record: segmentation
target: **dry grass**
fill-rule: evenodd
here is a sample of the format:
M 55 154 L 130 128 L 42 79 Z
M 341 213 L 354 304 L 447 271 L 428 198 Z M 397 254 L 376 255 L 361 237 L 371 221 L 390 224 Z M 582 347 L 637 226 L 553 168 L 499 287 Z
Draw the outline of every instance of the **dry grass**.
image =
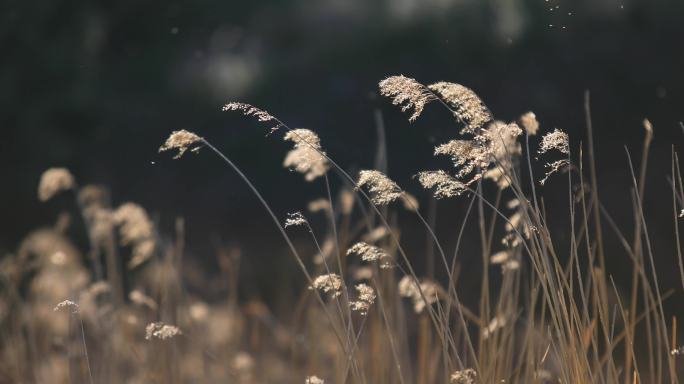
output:
M 431 199 L 463 199 L 469 206 L 453 230 L 455 249 L 447 252 L 433 229 L 436 214 L 453 215 L 436 209 L 425 218 L 416 200 L 381 169 L 363 170 L 354 178 L 336 163 L 314 131 L 291 128 L 264 110 L 242 103 L 227 103 L 223 111 L 237 111 L 273 126 L 295 145 L 283 162 L 320 187 L 326 197 L 309 203 L 309 213 L 323 217 L 323 228 L 313 228 L 303 212 L 280 218 L 236 164 L 206 139 L 188 131 L 174 131 L 159 151 L 178 150 L 176 157 L 205 146 L 233 169 L 260 201 L 288 246 L 286 251 L 300 269 L 302 283 L 289 313 L 273 313 L 262 301 L 238 301 L 240 250 L 220 247 L 216 255 L 225 299 L 209 303 L 187 292 L 186 279 L 212 281 L 184 262 L 184 227 L 181 219 L 172 235 L 161 235 L 143 207 L 129 202 L 112 208 L 104 188 L 87 185 L 80 187 L 67 169 L 51 168 L 41 177 L 38 198 L 44 201 L 59 193 L 72 193 L 88 233 L 89 249 L 79 250 L 66 235 L 66 222 L 29 234 L 13 256 L 2 259 L 0 382 L 187 383 L 585 383 L 676 383 L 683 348 L 678 344 L 677 319 L 666 314 L 663 303 L 673 292 L 661 292 L 643 205 L 648 155 L 654 128 L 645 120 L 645 138 L 638 170 L 627 153 L 632 178 L 624 189 L 633 196 L 635 226 L 631 235 L 623 232 L 599 201 L 588 94 L 586 108 L 589 143 L 576 151 L 564 131 L 546 131 L 533 113 L 524 113 L 517 122 L 498 122 L 475 92 L 458 84 L 442 82 L 426 86 L 402 75 L 380 81 L 380 92 L 404 110 L 413 110 L 409 120 L 416 120 L 430 103 L 442 104 L 462 129 L 459 136 L 435 148 L 435 156 L 450 156 L 454 167 L 417 173 L 417 181 L 428 191 L 423 199 L 436 208 Z M 662 262 L 678 263 L 684 284 L 679 227 L 684 206 L 684 192 L 678 156 L 673 150 L 670 180 L 677 254 Z M 567 205 L 553 210 L 564 213 L 567 226 L 561 234 L 548 227 L 547 211 L 540 183 L 564 185 Z M 416 218 L 430 241 L 425 254 L 409 254 L 403 245 L 397 212 Z M 619 256 L 633 269 L 629 293 L 618 290 L 604 259 Z M 460 280 L 474 277 L 462 269 L 463 261 L 479 256 L 462 252 L 465 241 L 478 250 L 483 273 L 477 278 L 480 291 L 466 290 Z M 317 251 L 315 256 L 302 255 L 290 237 L 306 234 Z M 622 249 L 605 249 L 603 230 L 619 238 Z M 330 186 L 331 169 L 346 184 L 335 198 Z M 533 163 L 548 164 L 542 178 L 533 173 Z M 467 226 L 478 228 L 479 237 L 465 236 Z M 535 150 L 529 139 L 539 132 L 542 136 Z

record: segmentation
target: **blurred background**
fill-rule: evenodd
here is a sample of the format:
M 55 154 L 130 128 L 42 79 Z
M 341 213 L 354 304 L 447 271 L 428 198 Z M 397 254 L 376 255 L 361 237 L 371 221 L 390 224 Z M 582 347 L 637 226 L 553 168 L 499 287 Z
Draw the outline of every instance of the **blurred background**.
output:
M 279 133 L 266 137 L 268 127 L 233 113 L 219 112 L 227 101 L 241 101 L 261 106 L 291 126 L 315 129 L 329 155 L 350 171 L 373 167 L 377 146 L 377 123 L 382 119 L 386 130 L 390 176 L 425 203 L 427 195 L 411 177 L 418 171 L 450 164 L 432 158 L 432 146 L 455 137 L 459 129 L 445 110 L 433 103 L 413 125 L 396 107 L 377 95 L 377 82 L 388 75 L 403 74 L 427 83 L 443 80 L 461 83 L 476 91 L 500 120 L 512 120 L 532 109 L 546 131 L 559 127 L 569 132 L 575 148 L 586 139 L 582 93 L 591 92 L 601 196 L 618 223 L 630 234 L 633 226 L 626 145 L 638 163 L 643 137 L 642 120 L 647 117 L 654 123 L 655 133 L 645 205 L 664 290 L 677 287 L 671 195 L 667 181 L 672 145 L 681 145 L 684 95 L 684 3 L 662 0 L 438 0 L 163 1 L 7 0 L 0 3 L 0 128 L 0 172 L 4 184 L 0 190 L 0 254 L 12 253 L 30 229 L 53 224 L 57 214 L 72 198 L 40 203 L 35 195 L 40 173 L 52 166 L 68 167 L 80 182 L 108 185 L 115 205 L 131 200 L 146 207 L 164 233 L 172 233 L 176 217 L 185 218 L 189 258 L 211 266 L 217 243 L 237 244 L 248 261 L 243 273 L 253 278 L 254 290 L 267 297 L 273 268 L 295 269 L 276 230 L 250 192 L 228 168 L 206 150 L 178 161 L 156 151 L 172 130 L 186 129 L 204 136 L 231 157 L 252 179 L 279 215 L 306 208 L 306 202 L 326 193 L 320 180 L 311 184 L 280 166 L 287 147 Z M 438 233 L 449 246 L 466 200 L 439 202 Z M 561 212 L 552 226 L 567 228 L 566 192 L 560 178 L 543 188 L 547 200 L 561 202 L 548 210 Z M 630 270 L 624 253 L 608 259 L 620 285 L 628 284 L 629 276 L 619 276 L 622 264 Z M 404 233 L 415 249 L 424 249 L 424 233 Z

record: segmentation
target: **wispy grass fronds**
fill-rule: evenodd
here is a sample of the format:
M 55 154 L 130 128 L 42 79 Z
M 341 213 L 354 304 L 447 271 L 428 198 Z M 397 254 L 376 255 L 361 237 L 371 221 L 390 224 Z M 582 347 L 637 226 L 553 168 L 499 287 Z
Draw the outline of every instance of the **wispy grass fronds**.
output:
M 441 169 L 437 171 L 424 171 L 417 174 L 418 179 L 423 188 L 430 189 L 434 188 L 434 196 L 439 199 L 458 196 L 467 190 L 464 184 Z
M 391 98 L 394 105 L 401 106 L 402 111 L 414 110 L 408 121 L 414 122 L 421 114 L 426 104 L 437 99 L 425 86 L 414 79 L 400 75 L 398 76 L 391 76 L 379 82 L 379 87 L 381 95 L 386 96 Z
M 539 147 L 538 153 L 541 154 L 546 153 L 551 150 L 557 150 L 566 155 L 570 153 L 569 144 L 569 138 L 567 134 L 563 131 L 559 129 L 554 129 L 554 131 L 548 133 L 542 136 L 542 140 Z
M 373 204 L 382 206 L 393 202 L 402 196 L 402 190 L 397 184 L 384 174 L 382 172 L 375 170 L 361 170 L 356 185 L 357 188 L 367 187 L 370 193 Z
M 195 134 L 186 130 L 181 130 L 179 131 L 174 131 L 159 149 L 159 152 L 162 152 L 175 149 L 178 150 L 177 154 L 172 158 L 177 159 L 183 156 L 186 151 L 196 152 L 200 150 L 201 138 Z
M 343 282 L 339 275 L 331 273 L 318 276 L 314 279 L 309 289 L 313 289 L 320 290 L 324 292 L 329 294 L 332 298 L 336 298 L 341 296 L 342 292 Z
M 378 261 L 380 269 L 385 269 L 392 268 L 394 264 L 393 259 L 386 251 L 379 247 L 363 242 L 358 242 L 348 249 L 346 254 L 349 256 L 355 254 L 360 256 L 363 261 L 371 262 Z
M 38 197 L 40 201 L 47 201 L 60 192 L 74 188 L 76 185 L 75 179 L 68 169 L 64 168 L 50 168 L 41 175 L 38 191 Z
M 356 300 L 350 301 L 350 306 L 353 311 L 359 312 L 363 316 L 367 315 L 371 305 L 375 302 L 376 296 L 375 292 L 373 288 L 366 284 L 360 283 L 362 284 L 358 284 L 354 287 L 357 292 L 357 296 Z
M 438 95 L 453 109 L 453 113 L 459 122 L 463 123 L 464 127 L 460 133 L 476 134 L 479 129 L 489 122 L 493 120 L 493 116 L 487 107 L 477 94 L 469 88 L 459 84 L 447 82 L 438 82 L 427 87 Z
M 162 322 L 155 322 L 147 325 L 145 329 L 145 339 L 148 340 L 156 339 L 163 340 L 171 339 L 179 335 L 182 335 L 182 331 L 177 326 L 166 324 Z
M 311 130 L 299 128 L 288 131 L 284 136 L 284 140 L 294 142 L 294 148 L 288 152 L 284 160 L 283 165 L 288 168 L 291 168 L 300 173 L 304 174 L 306 181 L 312 181 L 326 174 L 330 167 L 321 146 L 319 136 Z

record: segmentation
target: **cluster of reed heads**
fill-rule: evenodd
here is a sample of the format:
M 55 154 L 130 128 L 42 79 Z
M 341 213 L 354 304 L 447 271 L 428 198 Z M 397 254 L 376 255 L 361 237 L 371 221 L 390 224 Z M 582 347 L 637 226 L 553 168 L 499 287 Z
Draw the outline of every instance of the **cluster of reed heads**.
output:
M 587 143 L 574 153 L 567 134 L 559 129 L 543 131 L 534 113 L 526 112 L 516 122 L 498 122 L 483 101 L 469 88 L 445 81 L 426 86 L 406 76 L 392 76 L 379 83 L 380 92 L 416 120 L 428 104 L 440 104 L 455 120 L 454 139 L 436 147 L 433 154 L 452 160 L 447 168 L 419 172 L 414 178 L 428 193 L 419 200 L 386 175 L 382 164 L 352 176 L 334 161 L 315 132 L 307 129 L 293 129 L 266 111 L 244 103 L 226 103 L 223 111 L 236 111 L 272 127 L 268 135 L 281 133 L 293 146 L 282 163 L 321 189 L 322 198 L 311 201 L 305 210 L 277 215 L 245 173 L 228 157 L 206 139 L 186 130 L 173 132 L 159 151 L 177 150 L 175 159 L 207 147 L 237 173 L 268 213 L 287 248 L 271 257 L 288 257 L 301 271 L 302 284 L 290 313 L 273 313 L 262 301 L 238 299 L 240 252 L 232 247 L 217 250 L 219 276 L 207 281 L 223 293 L 221 300 L 206 301 L 185 289 L 187 279 L 201 279 L 184 257 L 184 221 L 177 220 L 175 233 L 163 236 L 144 208 L 132 202 L 113 206 L 105 187 L 79 184 L 66 168 L 51 168 L 41 176 L 37 197 L 44 202 L 59 194 L 72 194 L 76 202 L 57 219 L 54 227 L 31 232 L 13 254 L 2 259 L 0 382 L 54 383 L 421 383 L 678 383 L 678 357 L 684 350 L 677 343 L 677 319 L 667 315 L 663 304 L 674 292 L 660 290 L 654 256 L 642 207 L 652 126 L 644 120 L 644 144 L 637 170 L 626 153 L 632 177 L 624 188 L 633 197 L 634 232 L 623 234 L 599 200 L 588 95 L 586 102 Z M 434 218 L 422 215 L 420 200 L 463 199 L 467 207 L 453 231 L 455 249 L 445 249 L 434 231 Z M 542 185 L 553 182 L 564 185 L 566 207 L 564 242 L 549 229 Z M 673 212 L 662 219 L 672 221 L 678 252 L 668 261 L 682 266 L 678 227 L 684 206 L 684 193 L 677 155 L 673 149 L 671 178 Z M 398 212 L 416 219 L 430 241 L 430 251 L 413 256 L 402 243 Z M 632 267 L 631 286 L 619 290 L 606 267 L 606 257 L 619 258 Z M 482 263 L 479 291 L 465 291 L 460 283 L 465 259 Z M 74 222 L 82 222 L 89 247 L 80 250 L 68 237 Z M 621 242 L 622 249 L 604 249 L 603 232 L 608 230 Z M 313 255 L 301 252 L 291 237 L 308 238 L 316 251 Z M 467 226 L 477 226 L 480 237 L 464 237 Z M 330 177 L 338 177 L 344 187 L 332 192 Z M 463 253 L 469 240 L 468 249 L 479 249 L 481 254 Z M 544 175 L 532 173 L 542 161 Z M 312 215 L 322 227 L 310 224 Z

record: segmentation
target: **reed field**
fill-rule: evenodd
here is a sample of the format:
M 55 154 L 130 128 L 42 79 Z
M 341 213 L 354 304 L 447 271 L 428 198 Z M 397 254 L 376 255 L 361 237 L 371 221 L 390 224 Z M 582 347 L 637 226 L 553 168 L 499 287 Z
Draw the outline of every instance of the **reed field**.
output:
M 185 220 L 179 216 L 172 231 L 161 232 L 153 214 L 135 202 L 111 201 L 108 186 L 95 185 L 57 164 L 36 177 L 36 200 L 60 204 L 52 225 L 29 232 L 13 252 L 0 260 L 0 383 L 402 383 L 625 383 L 678 383 L 684 372 L 684 349 L 676 311 L 684 286 L 680 231 L 684 217 L 684 192 L 677 143 L 672 143 L 670 167 L 648 174 L 649 149 L 658 129 L 647 120 L 630 130 L 640 130 L 644 144 L 624 151 L 624 165 L 630 176 L 620 188 L 632 204 L 623 208 L 634 220 L 619 223 L 601 201 L 615 197 L 602 195 L 597 171 L 589 91 L 584 99 L 585 141 L 578 141 L 526 111 L 514 121 L 500 121 L 474 90 L 454 82 L 423 83 L 399 74 L 378 82 L 388 115 L 404 113 L 410 123 L 421 118 L 425 108 L 442 115 L 451 126 L 451 140 L 433 146 L 441 167 L 405 175 L 389 172 L 385 137 L 394 133 L 378 125 L 376 162 L 354 172 L 339 165 L 315 130 L 293 127 L 259 106 L 229 101 L 222 112 L 254 121 L 262 129 L 263 147 L 283 139 L 291 148 L 280 163 L 267 165 L 291 170 L 292 183 L 307 183 L 320 197 L 286 212 L 274 209 L 253 180 L 260 176 L 246 173 L 210 134 L 178 129 L 159 139 L 159 155 L 182 163 L 189 155 L 212 158 L 240 181 L 231 187 L 250 191 L 260 207 L 260 231 L 281 234 L 282 242 L 271 244 L 272 255 L 295 268 L 286 307 L 272 308 L 267 301 L 243 294 L 253 283 L 242 278 L 241 267 L 250 264 L 237 245 L 218 245 L 209 257 L 218 268 L 210 272 L 195 267 L 188 261 Z M 670 202 L 671 210 L 650 216 L 670 227 L 676 246 L 674 254 L 655 253 L 643 202 L 650 178 L 667 183 L 669 192 L 656 198 Z M 679 271 L 682 286 L 665 290 L 656 271 L 656 262 Z M 630 271 L 629 284 L 617 287 L 610 268 L 617 261 Z M 421 250 L 407 249 L 402 237 L 410 231 L 427 238 Z M 254 266 L 275 279 L 288 272 L 262 264 Z M 187 287 L 198 282 L 217 294 L 205 297 Z M 453 212 L 436 202 L 457 201 L 467 209 Z M 451 227 L 434 230 L 439 217 L 450 217 Z M 210 203 L 217 205 L 242 203 L 228 200 Z M 71 237 L 85 237 L 85 247 Z M 410 188 L 393 180 L 410 180 Z

